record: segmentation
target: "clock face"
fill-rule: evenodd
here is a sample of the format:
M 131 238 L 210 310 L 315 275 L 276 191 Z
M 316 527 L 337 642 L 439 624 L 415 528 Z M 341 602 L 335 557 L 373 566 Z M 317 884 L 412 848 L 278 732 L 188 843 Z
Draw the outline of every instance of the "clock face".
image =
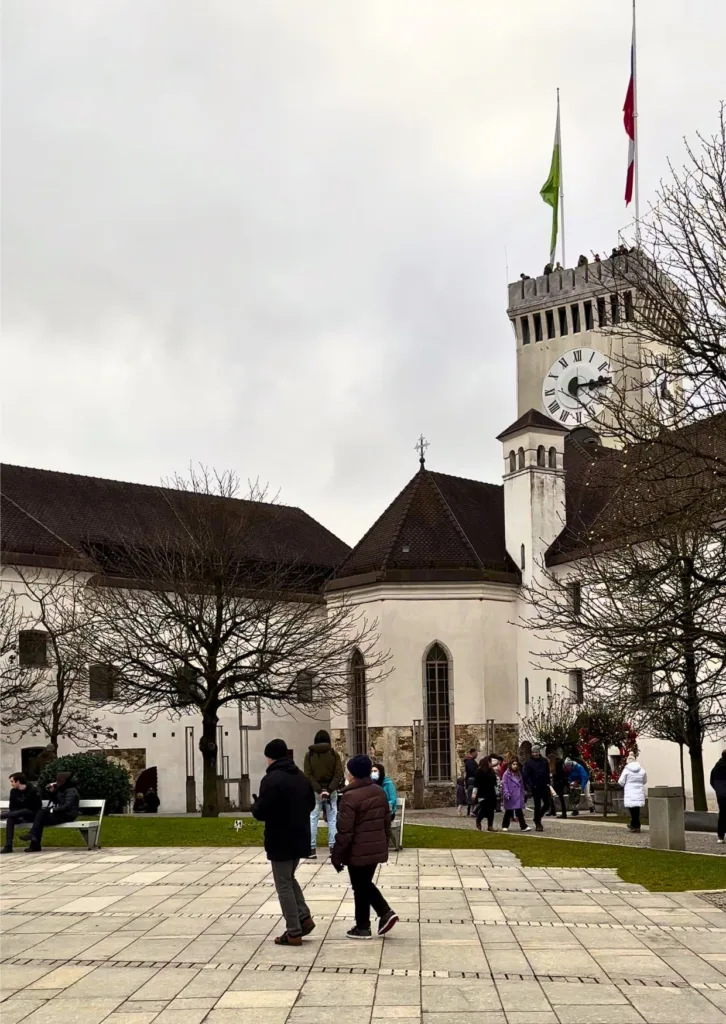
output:
M 581 348 L 566 352 L 553 363 L 543 382 L 542 391 L 543 408 L 553 418 L 565 425 L 575 426 L 586 423 L 595 418 L 601 410 L 604 398 L 612 384 L 612 373 L 609 359 L 592 348 Z

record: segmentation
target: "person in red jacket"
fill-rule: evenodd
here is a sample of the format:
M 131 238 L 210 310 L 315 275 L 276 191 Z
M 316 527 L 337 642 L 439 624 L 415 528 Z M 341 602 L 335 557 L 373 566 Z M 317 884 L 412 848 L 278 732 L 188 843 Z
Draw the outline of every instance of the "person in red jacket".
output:
M 352 939 L 371 939 L 370 907 L 379 917 L 377 935 L 384 936 L 397 923 L 398 917 L 374 884 L 373 880 L 377 866 L 387 861 L 391 824 L 391 814 L 389 804 L 383 789 L 371 779 L 372 762 L 367 755 L 359 755 L 349 760 L 345 771 L 349 783 L 339 805 L 335 843 L 331 855 L 332 866 L 339 872 L 347 866 L 354 897 L 356 924 L 346 935 Z

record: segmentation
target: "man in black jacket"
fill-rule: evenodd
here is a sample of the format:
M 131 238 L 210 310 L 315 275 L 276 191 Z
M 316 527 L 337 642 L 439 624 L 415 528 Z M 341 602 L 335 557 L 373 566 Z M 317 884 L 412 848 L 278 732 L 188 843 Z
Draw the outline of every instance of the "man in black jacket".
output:
M 275 939 L 276 945 L 301 946 L 303 936 L 308 935 L 315 926 L 295 875 L 300 859 L 309 856 L 311 841 L 310 815 L 316 803 L 312 785 L 289 756 L 286 742 L 276 738 L 268 743 L 264 751 L 268 767 L 252 807 L 252 815 L 265 823 L 264 844 L 267 856 L 271 863 L 273 877 L 282 912 L 286 923 L 286 931 Z
M 537 831 L 543 831 L 542 816 L 548 810 L 550 797 L 550 770 L 548 760 L 541 755 L 541 747 L 537 744 L 533 744 L 531 756 L 524 765 L 522 772 L 525 787 L 529 789 L 533 798 L 535 827 Z
M 717 831 L 717 842 L 722 845 L 726 839 L 726 750 L 724 750 L 720 758 L 713 767 L 710 777 L 710 784 L 716 794 L 719 812 Z
M 77 818 L 79 810 L 79 797 L 71 772 L 59 772 L 54 783 L 48 785 L 50 805 L 46 808 L 41 808 L 36 814 L 30 834 L 30 844 L 24 852 L 41 852 L 41 839 L 45 827 L 71 822 Z
M 28 782 L 25 775 L 21 771 L 10 775 L 9 810 L 2 810 L 2 817 L 6 822 L 5 844 L 0 852 L 4 854 L 13 852 L 14 830 L 17 824 L 34 821 L 36 814 L 42 807 L 42 801 L 34 786 Z

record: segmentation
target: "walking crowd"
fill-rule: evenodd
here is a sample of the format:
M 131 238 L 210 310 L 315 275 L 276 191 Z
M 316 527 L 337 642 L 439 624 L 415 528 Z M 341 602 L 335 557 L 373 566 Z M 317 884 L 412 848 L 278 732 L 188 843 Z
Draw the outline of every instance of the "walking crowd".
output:
M 571 757 L 564 757 L 559 749 L 543 757 L 541 745 L 533 744 L 530 755 L 524 763 L 508 751 L 504 756 L 492 754 L 479 759 L 479 752 L 472 748 L 463 760 L 463 773 L 457 781 L 456 800 L 458 814 L 474 817 L 478 830 L 486 818 L 487 831 L 497 831 L 494 825 L 495 813 L 503 811 L 502 830 L 507 832 L 515 817 L 522 831 L 532 831 L 524 816 L 527 799 L 532 800 L 535 831 L 544 831 L 543 818 L 557 816 L 558 803 L 560 810 L 559 817 L 578 816 L 583 799 L 590 814 L 595 812 L 589 771 L 583 763 Z M 641 809 L 645 806 L 648 775 L 631 750 L 616 783 L 623 791 L 623 806 L 629 813 L 628 832 L 641 833 Z M 710 784 L 716 794 L 719 813 L 717 829 L 717 844 L 723 844 L 726 839 L 726 750 L 711 771 Z
M 493 754 L 479 758 L 479 752 L 472 748 L 464 759 L 464 773 L 457 781 L 456 801 L 459 815 L 474 816 L 477 829 L 482 829 L 482 822 L 486 819 L 488 831 L 496 831 L 494 820 L 496 812 L 503 811 L 502 830 L 507 832 L 515 817 L 522 831 L 532 831 L 524 816 L 527 799 L 532 799 L 535 831 L 544 831 L 543 820 L 544 816 L 556 816 L 559 802 L 561 818 L 579 815 L 583 796 L 589 813 L 594 813 L 590 775 L 583 764 L 556 751 L 544 757 L 540 745 L 534 744 L 531 749 L 531 755 L 524 761 L 508 751 L 505 755 Z

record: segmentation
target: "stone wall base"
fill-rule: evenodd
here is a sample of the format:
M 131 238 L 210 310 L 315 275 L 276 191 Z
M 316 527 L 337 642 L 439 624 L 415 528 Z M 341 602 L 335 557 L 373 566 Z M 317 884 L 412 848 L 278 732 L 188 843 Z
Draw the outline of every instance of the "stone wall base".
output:
M 380 760 L 395 783 L 400 796 L 405 797 L 410 807 L 412 803 L 414 767 L 414 743 L 413 726 L 369 726 L 369 753 L 371 757 Z M 494 750 L 488 750 L 486 723 L 472 724 L 457 724 L 454 729 L 455 743 L 453 770 L 457 779 L 463 772 L 463 760 L 470 749 L 476 748 L 482 757 L 485 753 L 503 754 L 508 751 L 516 752 L 518 745 L 518 725 L 509 723 L 494 723 Z M 455 805 L 455 779 L 448 783 L 424 783 L 424 806 L 429 809 Z M 347 729 L 331 729 L 331 742 L 345 763 L 350 755 Z

